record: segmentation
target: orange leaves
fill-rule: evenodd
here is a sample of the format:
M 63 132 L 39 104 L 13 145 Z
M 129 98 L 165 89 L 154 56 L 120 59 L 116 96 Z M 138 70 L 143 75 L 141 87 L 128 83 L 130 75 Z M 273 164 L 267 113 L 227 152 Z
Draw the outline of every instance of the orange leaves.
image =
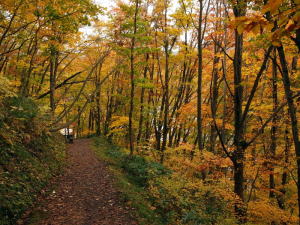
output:
M 298 5 L 289 9 L 282 10 L 279 12 L 277 12 L 282 2 L 281 0 L 275 0 L 273 1 L 269 1 L 269 3 L 263 7 L 263 8 L 260 12 L 256 12 L 246 16 L 238 17 L 231 21 L 230 26 L 232 29 L 236 29 L 239 34 L 246 32 L 250 32 L 255 35 L 262 34 L 266 35 L 266 36 L 274 46 L 282 46 L 281 40 L 286 36 L 291 36 L 294 31 L 300 28 L 300 15 L 299 8 L 300 10 L 300 5 Z M 269 12 L 271 15 L 268 21 L 264 16 L 264 14 Z M 276 27 L 273 26 L 276 21 Z
M 247 32 L 251 32 L 255 34 L 256 34 L 260 33 L 263 29 L 263 27 L 267 25 L 267 20 L 260 14 L 256 13 L 249 16 L 244 16 L 235 18 L 230 24 L 232 28 L 237 29 L 238 33 L 241 34 L 245 31 Z

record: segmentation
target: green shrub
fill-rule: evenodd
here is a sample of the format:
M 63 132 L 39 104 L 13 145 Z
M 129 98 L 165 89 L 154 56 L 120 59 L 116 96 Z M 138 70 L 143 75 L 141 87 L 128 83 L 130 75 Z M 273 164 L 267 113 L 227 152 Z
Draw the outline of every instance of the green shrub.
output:
M 6 98 L 4 102 L 4 107 L 6 107 L 8 111 L 8 115 L 12 118 L 19 119 L 30 119 L 35 118 L 38 114 L 38 107 L 34 102 L 32 99 L 23 97 L 8 97 L 10 98 Z
M 103 157 L 107 156 L 106 159 L 112 159 L 119 164 L 126 156 L 126 153 L 119 147 L 115 145 L 113 145 L 104 137 L 95 137 L 94 140 L 95 147 L 98 149 L 101 149 L 102 156 Z M 101 151 L 96 151 L 99 153 Z
M 162 164 L 155 162 L 146 160 L 146 159 L 142 157 L 137 155 L 133 155 L 133 156 L 124 157 L 121 163 L 122 167 L 132 178 L 138 185 L 143 186 L 147 186 L 149 181 L 154 178 L 163 175 L 169 174 L 171 172 L 165 168 Z

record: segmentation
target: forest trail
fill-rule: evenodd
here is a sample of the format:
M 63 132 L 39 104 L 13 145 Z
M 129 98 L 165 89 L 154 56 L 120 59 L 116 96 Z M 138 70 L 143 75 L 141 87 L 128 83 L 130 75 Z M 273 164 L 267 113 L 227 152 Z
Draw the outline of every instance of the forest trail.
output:
M 42 200 L 41 209 L 47 216 L 36 224 L 40 225 L 126 225 L 132 225 L 137 224 L 129 213 L 133 210 L 123 205 L 118 191 L 114 186 L 113 177 L 104 161 L 98 160 L 95 154 L 91 149 L 92 141 L 88 139 L 75 140 L 74 144 L 69 146 L 67 159 L 68 165 L 63 175 L 55 181 L 55 190 L 48 196 Z

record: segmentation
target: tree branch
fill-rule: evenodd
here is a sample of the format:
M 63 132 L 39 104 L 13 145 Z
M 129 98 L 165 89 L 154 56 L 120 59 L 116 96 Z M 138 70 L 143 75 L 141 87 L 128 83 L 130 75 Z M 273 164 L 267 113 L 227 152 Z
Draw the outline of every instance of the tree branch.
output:
M 86 70 L 82 70 L 82 71 L 77 72 L 71 76 L 66 79 L 61 83 L 55 87 L 55 90 L 62 87 L 63 86 L 69 84 L 68 81 L 69 81 L 74 78 L 78 75 L 84 72 Z M 37 97 L 37 99 L 39 99 L 43 98 L 48 95 L 49 95 L 51 91 L 50 90 L 46 92 Z
M 260 79 L 262 75 L 266 68 L 266 63 L 267 65 L 268 59 L 270 54 L 273 49 L 273 46 L 270 46 L 265 54 L 264 59 L 264 60 L 258 73 L 256 76 L 256 78 L 250 93 L 250 95 L 247 102 L 242 116 L 242 121 L 240 122 L 244 123 L 245 120 L 249 111 L 251 104 L 257 89 L 259 82 Z
M 277 109 L 265 122 L 261 127 L 257 133 L 250 141 L 246 143 L 246 148 L 252 144 L 256 139 L 263 131 L 270 121 L 272 121 L 272 120 L 277 114 L 279 112 L 287 105 L 287 102 L 286 102 L 282 104 L 277 108 Z M 300 91 L 299 93 L 293 96 L 292 99 L 296 98 L 300 96 Z

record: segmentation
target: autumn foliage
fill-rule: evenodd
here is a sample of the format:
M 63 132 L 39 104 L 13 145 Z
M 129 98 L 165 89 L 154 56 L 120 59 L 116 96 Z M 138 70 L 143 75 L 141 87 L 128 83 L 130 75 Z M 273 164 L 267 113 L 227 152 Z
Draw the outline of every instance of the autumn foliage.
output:
M 300 35 L 300 0 L 233 0 L 143 0 L 117 1 L 110 7 L 106 8 L 86 0 L 35 1 L 27 0 L 0 0 L 0 104 L 5 106 L 7 100 L 21 97 L 34 102 L 40 113 L 48 119 L 42 122 L 46 132 L 54 133 L 65 127 L 73 127 L 78 138 L 89 135 L 106 136 L 108 140 L 128 149 L 129 162 L 127 170 L 137 176 L 141 171 L 145 177 L 149 173 L 138 167 L 149 160 L 156 163 L 153 169 L 160 171 L 160 165 L 173 172 L 150 177 L 146 187 L 152 197 L 153 210 L 168 216 L 164 224 L 233 224 L 237 223 L 262 224 L 299 224 L 300 196 L 300 152 L 299 129 L 300 76 L 299 67 Z M 0 134 L 0 139 L 8 143 L 16 140 L 7 134 Z M 0 123 L 0 130 L 11 124 Z M 24 143 L 30 137 L 24 136 Z

